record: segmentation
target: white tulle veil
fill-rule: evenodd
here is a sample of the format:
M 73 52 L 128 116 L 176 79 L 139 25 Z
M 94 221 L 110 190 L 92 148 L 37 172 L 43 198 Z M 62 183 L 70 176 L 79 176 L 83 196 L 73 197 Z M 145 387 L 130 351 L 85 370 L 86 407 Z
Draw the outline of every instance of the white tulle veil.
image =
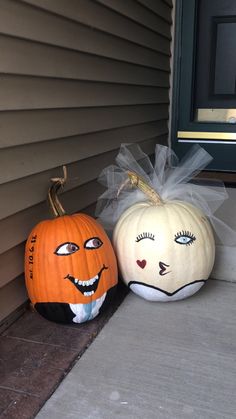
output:
M 209 163 L 213 159 L 208 152 L 198 145 L 194 145 L 180 162 L 173 150 L 168 147 L 156 144 L 154 162 L 147 156 L 136 143 L 130 144 L 121 144 L 119 152 L 116 158 L 116 165 L 111 165 L 104 169 L 97 180 L 106 187 L 105 191 L 98 199 L 96 209 L 96 215 L 99 221 L 110 234 L 116 223 L 123 212 L 133 204 L 147 199 L 144 193 L 137 188 L 123 187 L 127 182 L 128 177 L 126 172 L 131 171 L 136 173 L 142 178 L 159 194 L 163 201 L 174 200 L 179 200 L 188 202 L 201 209 L 211 222 L 214 231 L 220 242 L 228 246 L 232 246 L 236 245 L 236 232 L 224 222 L 214 215 L 216 211 L 223 203 L 229 197 L 223 182 L 216 180 L 204 180 L 196 177 Z

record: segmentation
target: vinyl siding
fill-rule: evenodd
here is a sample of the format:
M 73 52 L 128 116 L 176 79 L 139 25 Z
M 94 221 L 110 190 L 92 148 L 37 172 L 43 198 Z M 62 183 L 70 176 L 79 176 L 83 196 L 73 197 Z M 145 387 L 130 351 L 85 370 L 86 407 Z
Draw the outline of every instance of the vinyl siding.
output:
M 66 163 L 69 178 L 61 199 L 68 213 L 82 210 L 93 215 L 96 201 L 103 189 L 97 182 L 97 177 L 103 168 L 113 162 L 121 142 L 138 142 L 146 153 L 153 153 L 156 142 L 167 143 L 171 28 L 171 1 L 162 0 L 0 0 L 0 23 L 1 27 L 0 42 L 1 57 L 0 64 L 0 219 L 0 322 L 27 300 L 23 270 L 25 240 L 33 226 L 41 220 L 49 217 L 48 208 L 45 200 L 51 177 L 60 176 L 62 172 L 61 166 Z

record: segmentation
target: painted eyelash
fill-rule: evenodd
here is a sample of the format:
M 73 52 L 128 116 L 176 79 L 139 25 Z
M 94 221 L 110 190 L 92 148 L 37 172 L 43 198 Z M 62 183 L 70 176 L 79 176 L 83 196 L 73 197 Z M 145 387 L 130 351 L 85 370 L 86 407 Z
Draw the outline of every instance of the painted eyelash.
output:
M 135 241 L 138 242 L 142 240 L 142 239 L 146 239 L 146 238 L 150 239 L 154 241 L 155 235 L 151 233 L 147 232 L 142 232 L 144 233 L 140 234 L 137 236 Z
M 194 240 L 195 242 L 196 238 L 193 233 L 189 232 L 191 231 L 184 231 L 183 229 L 181 233 L 181 231 L 177 233 L 176 233 L 175 237 L 175 241 L 179 239 L 180 237 L 185 236 L 191 239 L 192 241 L 186 244 L 188 245 L 192 244 Z

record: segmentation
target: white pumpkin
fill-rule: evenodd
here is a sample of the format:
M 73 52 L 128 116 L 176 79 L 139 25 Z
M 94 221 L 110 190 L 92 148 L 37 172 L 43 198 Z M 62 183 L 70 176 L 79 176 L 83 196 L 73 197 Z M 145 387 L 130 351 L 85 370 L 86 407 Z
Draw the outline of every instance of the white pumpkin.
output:
M 113 235 L 113 241 L 122 277 L 124 281 L 130 288 L 134 292 L 145 299 L 153 301 L 172 301 L 189 297 L 199 290 L 208 278 L 212 270 L 215 256 L 215 243 L 211 225 L 201 210 L 188 203 L 180 201 L 174 201 L 162 202 L 155 191 L 151 189 L 151 194 L 159 198 L 155 200 L 135 203 L 122 214 L 115 227 Z

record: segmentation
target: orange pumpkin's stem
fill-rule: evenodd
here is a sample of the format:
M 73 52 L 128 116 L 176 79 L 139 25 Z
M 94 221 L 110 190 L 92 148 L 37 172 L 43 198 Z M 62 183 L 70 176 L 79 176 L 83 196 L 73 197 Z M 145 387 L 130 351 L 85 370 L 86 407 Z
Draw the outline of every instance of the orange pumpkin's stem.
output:
M 136 173 L 128 170 L 127 174 L 128 176 L 128 180 L 123 183 L 119 189 L 118 195 L 120 192 L 127 184 L 128 183 L 132 186 L 134 186 L 141 190 L 155 205 L 159 205 L 163 204 L 163 202 L 158 193 L 142 178 Z
M 56 217 L 57 217 L 65 215 L 66 213 L 59 200 L 57 194 L 60 188 L 62 188 L 66 182 L 67 178 L 67 171 L 66 166 L 63 166 L 63 171 L 64 177 L 62 178 L 51 178 L 52 184 L 48 191 L 48 199 L 50 207 L 55 218 Z

